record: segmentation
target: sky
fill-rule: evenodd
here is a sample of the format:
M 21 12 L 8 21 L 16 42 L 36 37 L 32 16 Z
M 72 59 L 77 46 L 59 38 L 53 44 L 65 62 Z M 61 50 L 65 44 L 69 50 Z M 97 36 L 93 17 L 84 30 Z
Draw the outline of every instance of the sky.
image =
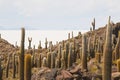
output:
M 91 28 L 91 23 L 93 20 L 94 17 L 96 20 L 96 28 L 98 28 L 105 25 L 107 22 L 108 16 L 111 16 L 111 20 L 115 23 L 120 21 L 120 5 L 119 7 L 120 0 L 0 0 L 0 30 L 14 30 L 22 28 L 20 27 L 25 27 L 26 29 L 35 30 L 89 30 L 90 26 Z

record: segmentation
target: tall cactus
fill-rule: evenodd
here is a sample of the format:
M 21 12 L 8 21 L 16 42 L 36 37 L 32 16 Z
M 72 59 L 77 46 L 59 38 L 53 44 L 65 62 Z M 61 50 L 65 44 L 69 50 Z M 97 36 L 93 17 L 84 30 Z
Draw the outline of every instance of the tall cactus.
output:
M 58 67 L 60 68 L 61 66 L 61 62 L 62 52 L 62 48 L 61 43 L 58 48 L 58 65 L 59 63 Z
M 20 56 L 20 68 L 19 66 L 20 70 L 20 80 L 24 80 L 24 48 L 25 36 L 25 29 L 23 27 L 21 30 L 21 43 Z
M 92 23 L 91 23 L 93 27 L 93 30 L 95 30 L 95 18 L 94 18 Z
M 111 73 L 112 59 L 112 42 L 111 44 L 112 38 L 112 27 L 110 21 L 110 15 L 109 18 L 106 31 L 106 39 L 104 48 L 103 59 L 103 65 L 102 76 L 103 74 L 102 79 L 105 80 L 111 80 Z
M 47 55 L 47 67 L 49 67 L 50 69 L 51 65 L 51 52 L 48 52 Z
M 68 33 L 68 39 L 70 39 L 70 33 Z
M 48 42 L 46 37 L 45 42 L 45 49 L 47 49 L 47 46 Z
M 1 65 L 1 58 L 0 61 L 0 80 L 2 80 L 3 72 L 2 65 L 1 67 L 2 63 Z
M 42 67 L 47 67 L 47 62 L 46 57 L 44 57 L 42 63 Z
M 25 57 L 25 63 L 24 67 L 25 71 L 24 74 L 25 72 L 25 80 L 31 80 L 31 54 L 26 54 Z
M 32 37 L 30 38 L 29 36 L 28 39 L 29 44 L 28 49 L 32 49 L 31 48 Z
M 87 70 L 87 52 L 86 47 L 87 49 L 86 39 L 86 35 L 84 33 L 82 36 L 82 70 L 85 70 L 83 69 Z
M 9 69 L 10 59 L 10 55 L 8 55 L 8 60 L 6 66 L 6 78 L 8 78 L 9 73 Z
M 51 55 L 51 68 L 55 68 L 55 52 L 52 52 Z
M 72 59 L 73 55 L 72 57 L 72 44 L 70 44 L 70 47 L 68 57 L 68 67 L 69 69 L 72 65 L 73 60 Z
M 72 33 L 72 37 L 71 35 L 72 39 L 74 37 L 73 34 L 73 30 Z
M 39 41 L 38 49 L 39 49 L 43 48 L 41 46 L 41 41 Z
M 69 50 L 69 42 L 66 42 L 65 47 L 66 51 L 65 49 L 66 53 L 65 51 L 65 65 L 67 69 L 68 64 L 67 66 L 68 62 L 68 58 Z
M 15 56 L 15 52 L 13 55 L 13 78 L 17 77 L 15 76 L 16 72 L 16 67 Z

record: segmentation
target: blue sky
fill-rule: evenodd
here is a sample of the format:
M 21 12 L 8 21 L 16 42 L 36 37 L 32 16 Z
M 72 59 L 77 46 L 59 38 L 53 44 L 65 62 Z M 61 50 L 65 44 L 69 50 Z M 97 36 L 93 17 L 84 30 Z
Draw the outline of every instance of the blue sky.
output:
M 91 22 L 95 16 L 96 22 L 96 28 L 103 26 L 107 23 L 108 16 L 111 16 L 113 22 L 115 23 L 120 21 L 120 8 L 119 6 L 120 0 L 0 0 L 0 30 L 8 29 L 21 29 L 19 28 L 24 27 L 27 29 L 51 30 L 89 30 L 89 29 L 91 26 Z

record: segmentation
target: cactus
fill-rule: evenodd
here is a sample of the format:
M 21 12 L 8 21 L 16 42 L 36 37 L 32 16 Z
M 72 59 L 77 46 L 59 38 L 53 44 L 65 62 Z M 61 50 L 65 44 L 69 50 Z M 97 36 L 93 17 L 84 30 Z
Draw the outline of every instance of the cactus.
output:
M 62 51 L 64 49 L 65 41 L 63 39 L 62 44 Z
M 39 41 L 38 49 L 42 49 L 41 45 L 41 41 Z
M 58 50 L 58 64 L 59 64 L 58 68 L 62 67 L 61 66 L 61 60 L 60 60 L 62 56 L 62 47 L 60 43 Z
M 120 57 L 119 51 L 120 45 L 120 31 L 118 32 L 119 36 L 118 34 L 118 39 L 117 43 L 113 52 L 114 55 L 115 53 L 115 60 L 119 59 Z
M 46 37 L 45 42 L 45 49 L 47 49 L 47 46 L 48 42 Z
M 59 66 L 59 61 L 61 61 L 57 58 L 56 57 L 55 64 L 55 68 L 59 68 L 60 64 Z
M 117 71 L 120 72 L 120 59 L 118 59 L 117 62 Z
M 106 39 L 104 48 L 103 57 L 103 63 L 102 76 L 103 74 L 102 79 L 105 80 L 111 80 L 111 72 L 112 68 L 111 70 L 112 62 L 112 42 L 111 44 L 112 38 L 112 27 L 110 23 L 110 15 L 109 18 L 106 31 Z
M 31 44 L 32 38 L 30 38 L 28 37 L 29 44 L 28 49 L 31 49 Z
M 49 67 L 50 69 L 51 65 L 51 52 L 48 52 L 47 55 L 47 67 Z
M 44 57 L 42 63 L 42 67 L 47 67 L 47 62 L 46 57 Z
M 16 64 L 15 59 L 15 52 L 13 55 L 13 78 L 15 78 L 16 70 L 16 65 L 15 62 Z
M 50 41 L 49 44 L 49 52 L 52 52 L 52 41 Z
M 41 64 L 42 60 L 41 62 L 42 58 L 41 60 L 42 57 L 40 53 L 39 56 L 37 59 L 37 67 L 40 68 L 41 66 Z
M 8 78 L 9 72 L 9 66 L 10 60 L 10 56 L 9 54 L 8 59 L 6 66 L 6 78 Z
M 70 33 L 68 33 L 68 41 L 70 38 Z
M 0 40 L 1 38 L 1 33 L 0 35 Z
M 73 40 L 73 30 L 72 32 L 72 36 L 71 36 Z
M 31 54 L 26 54 L 25 57 L 25 64 L 24 66 L 25 72 L 24 71 L 25 75 L 24 77 L 26 77 L 23 79 L 27 80 L 31 80 Z
M 20 70 L 20 80 L 24 80 L 24 48 L 25 36 L 25 29 L 23 27 L 21 30 L 21 43 L 20 56 L 20 68 L 19 66 Z
M 70 44 L 70 47 L 68 57 L 68 67 L 69 69 L 72 65 L 73 60 L 72 59 L 72 44 Z
M 65 51 L 65 65 L 67 69 L 68 64 L 67 66 L 68 62 L 68 58 L 69 50 L 69 42 L 66 42 L 65 47 L 66 51 L 65 49 L 66 53 Z
M 95 58 L 98 64 L 99 63 L 101 62 L 101 54 L 100 53 L 96 53 L 95 56 Z
M 95 18 L 94 18 L 92 23 L 91 23 L 93 27 L 93 30 L 95 30 Z
M 87 54 L 86 47 L 87 49 L 86 39 L 86 35 L 84 33 L 82 36 L 82 70 L 85 70 L 83 69 L 87 70 Z
M 62 50 L 62 54 L 61 61 L 61 68 L 64 69 L 67 67 L 64 65 L 66 65 L 65 62 L 65 55 L 66 51 L 64 50 Z
M 2 65 L 1 67 L 2 63 L 1 65 L 1 58 L 0 61 L 0 80 L 2 80 L 3 72 Z
M 51 55 L 51 68 L 55 68 L 55 52 L 52 52 Z
M 35 53 L 35 44 L 33 47 L 33 54 L 32 55 L 36 54 Z

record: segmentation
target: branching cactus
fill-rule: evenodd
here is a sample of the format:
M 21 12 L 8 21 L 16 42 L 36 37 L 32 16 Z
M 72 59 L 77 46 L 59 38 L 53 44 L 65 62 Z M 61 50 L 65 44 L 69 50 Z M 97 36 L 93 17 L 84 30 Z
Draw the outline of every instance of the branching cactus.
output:
M 92 23 L 91 23 L 93 27 L 93 30 L 95 30 L 95 18 L 94 18 Z
M 110 21 L 110 15 L 109 18 L 106 31 L 106 38 L 104 47 L 103 58 L 103 66 L 102 73 L 103 77 L 102 75 L 102 80 L 111 80 L 111 72 L 112 68 L 111 70 L 112 62 L 112 42 L 111 44 L 112 38 L 112 27 Z
M 87 54 L 86 47 L 87 49 L 86 38 L 86 34 L 83 34 L 82 37 L 82 70 L 87 70 Z
M 32 49 L 31 48 L 32 37 L 30 38 L 29 36 L 28 39 L 29 44 L 28 49 Z
M 51 68 L 51 52 L 48 52 L 47 55 L 47 67 Z
M 70 47 L 68 57 L 68 68 L 70 68 L 71 67 L 73 62 L 72 57 L 73 57 L 72 52 L 72 44 L 70 44 Z
M 47 46 L 48 42 L 46 37 L 45 42 L 45 49 L 47 49 Z
M 55 68 L 55 52 L 52 52 L 51 55 L 51 68 Z
M 25 64 L 24 66 L 25 72 L 24 71 L 25 75 L 24 78 L 25 76 L 25 80 L 31 80 L 31 68 L 32 70 L 31 65 L 31 54 L 26 54 L 25 57 Z
M 0 60 L 0 80 L 2 80 L 3 72 L 1 61 L 1 58 Z
M 19 66 L 20 70 L 19 69 L 20 72 L 20 80 L 24 80 L 24 48 L 25 36 L 25 29 L 23 27 L 21 30 L 21 43 L 20 56 L 20 68 Z
M 16 64 L 15 59 L 15 52 L 13 55 L 13 78 L 17 77 L 15 76 L 16 72 L 16 66 L 15 62 Z

